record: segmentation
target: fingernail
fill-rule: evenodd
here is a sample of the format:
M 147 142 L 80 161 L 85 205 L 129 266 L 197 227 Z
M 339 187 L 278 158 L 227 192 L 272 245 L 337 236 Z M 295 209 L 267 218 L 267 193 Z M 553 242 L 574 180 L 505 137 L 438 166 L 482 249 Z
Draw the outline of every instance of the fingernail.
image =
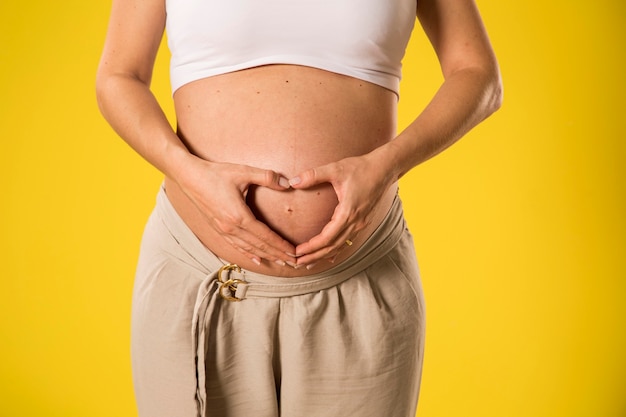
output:
M 288 253 L 286 252 L 287 255 L 291 257 L 296 258 L 297 256 L 297 255 L 292 253 Z
M 286 263 L 283 261 L 279 259 L 274 262 L 281 266 L 286 266 Z
M 289 185 L 292 186 L 300 184 L 301 182 L 302 181 L 300 177 L 295 177 L 289 180 Z
M 290 186 L 290 181 L 284 177 L 281 176 L 279 179 L 279 185 L 285 188 L 289 188 Z
M 261 261 L 260 260 L 256 258 L 252 258 L 252 262 L 256 264 L 258 266 L 262 265 L 261 264 Z
M 287 264 L 295 269 L 299 268 L 298 267 L 298 265 L 292 262 L 289 261 L 285 263 L 287 263 Z
M 306 266 L 306 269 L 309 270 L 313 269 L 317 264 L 318 263 L 312 263 L 314 264 L 310 264 Z

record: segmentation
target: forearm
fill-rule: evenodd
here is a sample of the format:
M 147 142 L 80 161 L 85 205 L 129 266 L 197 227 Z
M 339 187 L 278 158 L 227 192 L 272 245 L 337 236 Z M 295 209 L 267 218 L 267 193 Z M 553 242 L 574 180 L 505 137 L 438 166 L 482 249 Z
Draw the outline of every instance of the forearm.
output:
M 138 153 L 150 163 L 167 176 L 176 179 L 180 174 L 181 169 L 186 166 L 194 158 L 173 130 L 161 108 L 146 83 L 130 75 L 120 74 L 99 75 L 97 82 L 97 98 L 100 109 L 104 117 L 118 134 Z
M 399 135 L 395 139 L 378 149 L 389 170 L 393 173 L 393 178 L 397 180 L 413 168 L 443 151 L 458 140 L 475 126 L 499 108 L 502 97 L 502 90 L 500 78 L 497 68 L 490 70 L 468 68 L 457 71 L 448 77 L 428 105 L 416 119 Z

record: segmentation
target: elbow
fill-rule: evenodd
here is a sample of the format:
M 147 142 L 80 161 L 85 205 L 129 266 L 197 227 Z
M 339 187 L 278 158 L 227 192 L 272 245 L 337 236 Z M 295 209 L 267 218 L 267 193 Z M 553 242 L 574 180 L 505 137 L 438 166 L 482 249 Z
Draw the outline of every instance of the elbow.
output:
M 488 80 L 485 91 L 485 97 L 486 117 L 494 113 L 502 107 L 503 101 L 503 84 L 501 74 L 498 67 L 495 67 L 489 74 Z
M 95 94 L 96 102 L 100 111 L 105 118 L 108 119 L 108 113 L 119 103 L 120 99 L 124 94 L 123 90 L 127 88 L 125 85 L 125 80 L 126 76 L 122 74 L 105 71 L 98 71 L 95 78 Z
M 95 96 L 97 104 L 101 112 L 103 113 L 103 105 L 106 100 L 106 96 L 109 89 L 107 86 L 109 79 L 107 76 L 99 71 L 96 75 L 95 84 Z

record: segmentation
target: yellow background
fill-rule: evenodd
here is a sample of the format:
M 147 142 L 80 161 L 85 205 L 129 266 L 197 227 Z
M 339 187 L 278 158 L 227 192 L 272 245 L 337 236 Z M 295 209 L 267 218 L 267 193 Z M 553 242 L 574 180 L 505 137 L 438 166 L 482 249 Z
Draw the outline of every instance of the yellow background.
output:
M 479 3 L 501 63 L 506 90 L 504 108 L 446 153 L 414 170 L 401 184 L 410 225 L 415 236 L 428 304 L 428 339 L 419 416 L 625 417 L 626 413 L 626 295 L 625 101 L 624 28 L 626 6 L 618 0 L 526 2 L 483 0 Z M 109 1 L 2 0 L 0 7 L 0 278 L 0 416 L 120 417 L 135 416 L 128 355 L 130 298 L 135 258 L 143 222 L 151 209 L 161 176 L 119 140 L 97 113 L 94 95 L 94 75 L 109 13 Z M 402 127 L 421 109 L 440 79 L 434 56 L 418 31 L 406 57 L 400 120 Z M 154 86 L 171 116 L 166 54 L 160 56 Z

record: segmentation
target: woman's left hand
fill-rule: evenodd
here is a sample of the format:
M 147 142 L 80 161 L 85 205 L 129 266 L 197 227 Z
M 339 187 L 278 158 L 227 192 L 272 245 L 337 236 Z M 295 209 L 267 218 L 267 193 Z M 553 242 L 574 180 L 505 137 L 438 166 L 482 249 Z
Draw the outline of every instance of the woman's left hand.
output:
M 370 224 L 379 200 L 397 178 L 386 167 L 372 152 L 365 155 L 343 159 L 329 164 L 313 168 L 303 172 L 290 180 L 290 185 L 295 189 L 304 189 L 324 183 L 330 183 L 333 187 L 338 199 L 338 203 L 330 220 L 318 235 L 296 247 L 297 264 L 305 266 L 313 265 L 324 259 L 333 262 L 341 250 L 347 248 L 347 243 L 355 240 L 360 232 Z

